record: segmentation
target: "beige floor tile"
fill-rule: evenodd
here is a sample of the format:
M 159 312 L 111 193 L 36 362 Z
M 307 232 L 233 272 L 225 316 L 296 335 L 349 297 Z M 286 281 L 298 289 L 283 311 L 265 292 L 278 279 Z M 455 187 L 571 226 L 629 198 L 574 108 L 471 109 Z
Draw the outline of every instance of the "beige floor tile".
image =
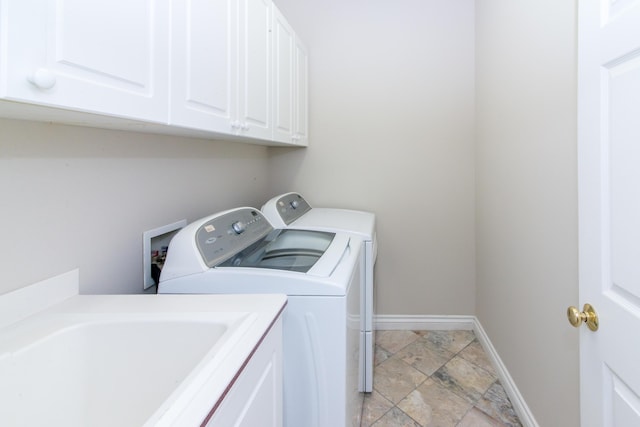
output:
M 502 427 L 502 424 L 498 421 L 490 417 L 481 411 L 476 408 L 472 408 L 464 417 L 456 427 Z
M 375 423 L 374 423 L 372 427 L 422 427 L 412 419 L 406 414 L 396 407 L 394 407 Z
M 378 345 L 375 345 L 374 360 L 374 366 L 376 366 L 386 360 L 394 354 L 384 349 Z
M 471 403 L 430 379 L 428 379 L 399 403 L 397 406 L 414 419 L 423 427 L 455 427 L 468 410 L 472 407 Z
M 424 374 L 398 359 L 390 358 L 375 367 L 373 386 L 376 391 L 395 404 L 401 400 L 428 377 Z
M 397 352 L 420 337 L 419 335 L 411 331 L 378 331 L 376 334 L 376 344 L 382 348 L 393 354 Z
M 370 427 L 374 423 L 393 407 L 395 405 L 385 398 L 376 391 L 374 390 L 373 392 L 365 394 L 361 427 Z
M 438 346 L 453 353 L 457 353 L 463 349 L 475 339 L 474 331 L 459 330 L 454 331 L 427 331 L 424 336 L 425 339 Z
M 408 345 L 393 356 L 394 358 L 398 358 L 427 375 L 431 375 L 450 360 L 454 354 L 421 338 Z
M 495 370 L 489 358 L 479 342 L 476 339 L 472 342 L 461 351 L 460 351 L 458 355 L 468 361 L 469 361 L 482 368 L 494 375 L 496 375 Z
M 376 336 L 374 379 L 374 392 L 365 394 L 361 427 L 443 427 L 447 426 L 466 427 L 522 427 L 514 410 L 487 356 L 472 331 L 379 331 Z
M 433 374 L 433 378 L 445 387 L 462 397 L 466 398 L 472 403 L 476 403 L 496 380 L 497 378 L 493 375 L 460 357 L 456 356 L 441 368 Z
M 521 424 L 515 412 L 507 395 L 499 381 L 496 381 L 487 391 L 484 395 L 478 402 L 476 406 L 490 416 L 502 422 L 503 425 L 509 427 L 521 427 Z

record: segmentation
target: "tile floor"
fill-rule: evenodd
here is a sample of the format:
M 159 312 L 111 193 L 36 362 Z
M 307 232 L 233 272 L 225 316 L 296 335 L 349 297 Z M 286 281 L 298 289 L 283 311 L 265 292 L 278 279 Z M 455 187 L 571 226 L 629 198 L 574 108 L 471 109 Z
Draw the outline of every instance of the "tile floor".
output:
M 376 335 L 376 346 L 374 380 L 374 391 L 365 395 L 361 427 L 472 427 L 521 426 L 519 421 L 489 359 L 472 331 L 378 331 Z

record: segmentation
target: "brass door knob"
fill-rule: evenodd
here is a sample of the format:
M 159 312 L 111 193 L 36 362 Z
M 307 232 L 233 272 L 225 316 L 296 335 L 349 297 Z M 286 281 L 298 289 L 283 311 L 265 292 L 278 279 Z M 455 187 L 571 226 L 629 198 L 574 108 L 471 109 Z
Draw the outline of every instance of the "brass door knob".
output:
M 598 330 L 598 316 L 594 308 L 589 304 L 585 304 L 582 312 L 578 310 L 579 309 L 571 305 L 567 310 L 567 316 L 570 323 L 574 327 L 578 328 L 583 322 L 587 324 L 588 328 L 592 331 Z

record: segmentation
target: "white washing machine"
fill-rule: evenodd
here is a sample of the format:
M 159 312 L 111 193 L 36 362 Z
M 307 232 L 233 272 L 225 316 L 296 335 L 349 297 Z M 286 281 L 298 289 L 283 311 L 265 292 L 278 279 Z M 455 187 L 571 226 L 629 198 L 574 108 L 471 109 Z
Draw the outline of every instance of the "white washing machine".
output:
M 375 225 L 375 214 L 368 212 L 344 209 L 326 208 L 312 208 L 309 204 L 300 194 L 291 192 L 280 195 L 271 199 L 263 205 L 262 211 L 266 218 L 277 228 L 284 228 L 303 229 L 345 233 L 359 237 L 363 242 L 362 254 L 364 269 L 361 293 L 362 303 L 361 336 L 362 360 L 360 370 L 360 390 L 368 392 L 373 391 L 373 374 L 375 335 L 373 320 L 375 307 L 374 266 L 377 256 L 377 241 Z
M 275 229 L 258 209 L 251 208 L 236 208 L 195 221 L 178 232 L 171 241 L 158 286 L 158 293 L 281 293 L 289 296 L 283 319 L 284 343 L 283 367 L 284 385 L 284 424 L 289 427 L 311 426 L 316 427 L 359 426 L 363 395 L 358 390 L 360 311 L 360 283 L 362 271 L 360 252 L 362 243 L 357 237 L 338 233 L 301 230 Z

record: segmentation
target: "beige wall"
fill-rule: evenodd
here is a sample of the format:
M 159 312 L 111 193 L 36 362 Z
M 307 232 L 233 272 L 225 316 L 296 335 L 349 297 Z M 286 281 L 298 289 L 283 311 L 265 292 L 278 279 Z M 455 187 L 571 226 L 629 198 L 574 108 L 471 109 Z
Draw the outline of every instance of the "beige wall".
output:
M 380 314 L 477 314 L 541 426 L 578 426 L 577 334 L 564 320 L 565 306 L 577 303 L 575 28 L 575 2 L 472 0 L 404 0 L 400 3 L 383 0 L 275 0 L 310 48 L 311 56 L 311 139 L 309 149 L 267 148 L 242 144 L 33 123 L 0 119 L 0 272 L 0 293 L 79 267 L 83 292 L 140 292 L 142 287 L 141 232 L 184 218 L 189 221 L 212 212 L 240 205 L 259 205 L 273 194 L 293 190 L 300 191 L 316 206 L 341 206 L 377 212 L 380 250 L 377 268 L 378 310 Z
M 477 0 L 476 5 L 476 97 L 477 143 L 476 147 L 477 231 L 477 315 L 537 420 L 541 426 L 579 426 L 578 377 L 578 335 L 565 319 L 566 306 L 577 303 L 577 198 L 576 129 L 576 2 Z
M 472 0 L 405 0 L 400 4 L 383 0 L 275 0 L 278 6 L 303 38 L 310 51 L 310 147 L 306 150 L 271 149 L 270 174 L 272 193 L 296 190 L 308 198 L 312 205 L 348 207 L 376 212 L 380 246 L 377 266 L 378 312 L 382 314 L 473 314 L 475 297 L 474 280 L 474 157 L 473 152 L 474 16 Z
M 266 194 L 267 148 L 252 145 L 27 122 L 0 119 L 0 294 L 76 268 L 80 268 L 81 291 L 85 293 L 142 293 L 142 232 L 185 218 L 190 221 L 213 212 L 241 205 L 258 205 Z

